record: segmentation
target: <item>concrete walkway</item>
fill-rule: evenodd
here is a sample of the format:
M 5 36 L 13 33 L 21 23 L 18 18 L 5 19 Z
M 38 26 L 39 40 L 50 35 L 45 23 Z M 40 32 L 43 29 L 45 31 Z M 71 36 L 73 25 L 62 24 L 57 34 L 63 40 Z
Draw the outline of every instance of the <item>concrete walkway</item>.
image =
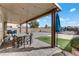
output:
M 60 38 L 64 39 L 71 40 L 75 37 L 79 37 L 79 35 L 74 35 L 62 34 L 57 34 L 57 37 Z M 52 36 L 50 34 L 46 36 Z
M 57 34 L 57 37 L 60 38 L 70 40 L 75 37 L 79 37 L 79 35 L 73 35 L 75 34 L 68 35 L 70 34 Z M 39 32 L 35 32 L 33 33 L 34 37 L 34 38 L 42 36 L 51 36 L 51 33 Z
M 74 37 L 75 37 L 75 35 L 71 35 L 65 34 L 58 34 L 58 38 L 60 38 L 70 40 Z

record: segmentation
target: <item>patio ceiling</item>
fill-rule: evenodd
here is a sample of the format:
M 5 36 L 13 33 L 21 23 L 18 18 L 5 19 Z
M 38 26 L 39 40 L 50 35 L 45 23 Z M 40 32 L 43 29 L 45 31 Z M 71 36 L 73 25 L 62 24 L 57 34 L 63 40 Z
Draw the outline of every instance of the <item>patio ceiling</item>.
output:
M 35 18 L 36 17 L 37 19 L 39 15 L 40 16 L 43 14 L 48 13 L 46 14 L 51 13 L 49 12 L 55 8 L 57 8 L 58 12 L 60 9 L 60 8 L 57 4 L 53 3 L 0 3 L 0 8 L 1 6 L 4 10 L 5 8 L 5 12 L 7 16 L 6 16 L 8 19 L 7 23 L 8 22 L 9 23 L 20 24 L 26 22 Z

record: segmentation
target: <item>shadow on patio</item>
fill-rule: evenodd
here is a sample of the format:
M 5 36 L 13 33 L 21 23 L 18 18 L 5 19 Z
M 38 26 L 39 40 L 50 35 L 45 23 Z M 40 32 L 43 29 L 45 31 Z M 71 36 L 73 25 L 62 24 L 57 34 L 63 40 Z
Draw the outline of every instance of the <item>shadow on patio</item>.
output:
M 10 48 L 1 50 L 0 53 L 6 53 L 9 52 L 7 53 L 12 52 L 22 52 L 35 50 L 48 49 L 52 48 L 49 46 L 45 47 L 40 47 L 36 48 L 32 47 L 22 48 Z

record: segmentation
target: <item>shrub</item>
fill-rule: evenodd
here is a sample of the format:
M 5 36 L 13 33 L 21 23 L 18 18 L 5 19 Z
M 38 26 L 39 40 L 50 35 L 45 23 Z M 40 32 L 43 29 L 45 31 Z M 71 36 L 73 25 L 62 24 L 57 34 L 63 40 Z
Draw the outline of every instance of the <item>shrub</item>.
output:
M 76 34 L 77 34 L 78 36 L 79 32 L 78 30 Z
M 72 39 L 71 44 L 72 47 L 78 49 L 79 51 L 79 37 L 76 37 Z

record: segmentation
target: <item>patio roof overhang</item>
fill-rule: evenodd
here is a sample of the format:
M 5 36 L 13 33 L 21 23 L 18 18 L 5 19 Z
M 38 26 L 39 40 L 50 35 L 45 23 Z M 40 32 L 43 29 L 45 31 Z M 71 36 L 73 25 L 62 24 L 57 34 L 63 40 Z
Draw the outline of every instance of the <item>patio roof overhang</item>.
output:
M 23 24 L 24 23 L 35 19 L 47 14 L 51 13 L 53 10 L 54 9 L 56 8 L 58 12 L 59 11 L 62 9 L 57 5 L 59 4 L 53 3 L 1 3 L 0 6 L 1 7 L 3 8 L 6 14 L 7 20 L 8 23 L 21 24 Z
M 7 23 L 19 24 L 22 25 L 20 24 L 26 23 L 29 21 L 31 21 L 43 16 L 48 14 L 51 13 L 51 21 L 52 19 L 51 24 L 51 47 L 55 47 L 55 36 L 56 28 L 55 30 L 56 24 L 56 12 L 60 11 L 61 9 L 58 4 L 54 3 L 0 3 L 0 20 L 2 23 L 2 28 L 3 26 L 2 31 L 2 41 L 4 39 L 6 30 L 7 28 Z M 26 34 L 28 31 L 27 32 L 28 27 L 27 29 L 27 24 L 26 25 Z M 20 25 L 20 30 L 21 30 L 21 26 Z

